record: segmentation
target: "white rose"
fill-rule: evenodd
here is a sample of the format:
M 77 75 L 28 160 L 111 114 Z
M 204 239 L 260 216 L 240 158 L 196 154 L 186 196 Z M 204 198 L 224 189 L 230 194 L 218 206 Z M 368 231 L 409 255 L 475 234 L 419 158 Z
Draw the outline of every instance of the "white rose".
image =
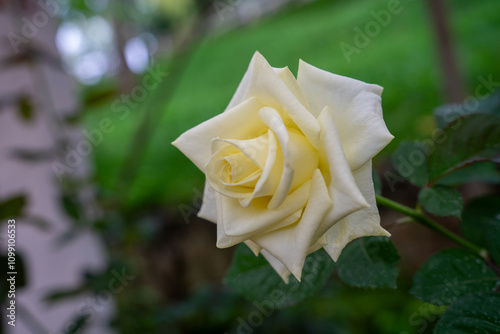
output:
M 255 53 L 242 81 L 225 111 L 221 114 L 183 133 L 174 143 L 206 176 L 204 197 L 199 216 L 217 224 L 217 247 L 224 248 L 245 242 L 257 256 L 260 251 L 286 283 L 291 272 L 300 281 L 303 264 L 307 255 L 323 247 L 336 262 L 342 250 L 351 240 L 364 236 L 389 236 L 388 232 L 381 228 L 372 179 L 372 158 L 393 139 L 382 117 L 381 100 L 382 87 L 326 72 L 301 61 L 296 80 L 288 68 L 272 68 L 260 53 Z

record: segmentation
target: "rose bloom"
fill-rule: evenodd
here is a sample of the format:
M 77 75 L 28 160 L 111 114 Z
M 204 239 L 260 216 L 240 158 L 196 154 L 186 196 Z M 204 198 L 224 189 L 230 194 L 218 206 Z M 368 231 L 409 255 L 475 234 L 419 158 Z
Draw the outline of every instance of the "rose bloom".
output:
M 224 112 L 183 133 L 174 143 L 206 176 L 203 204 L 198 215 L 217 224 L 217 247 L 224 248 L 243 242 L 257 255 L 261 253 L 286 283 L 291 272 L 300 282 L 303 265 L 307 255 L 323 247 L 335 262 L 344 247 L 353 239 L 365 236 L 390 236 L 388 232 L 381 228 L 372 179 L 372 158 L 393 139 L 384 122 L 381 105 L 382 87 L 327 72 L 300 61 L 296 80 L 288 68 L 274 68 L 257 52 L 229 104 Z

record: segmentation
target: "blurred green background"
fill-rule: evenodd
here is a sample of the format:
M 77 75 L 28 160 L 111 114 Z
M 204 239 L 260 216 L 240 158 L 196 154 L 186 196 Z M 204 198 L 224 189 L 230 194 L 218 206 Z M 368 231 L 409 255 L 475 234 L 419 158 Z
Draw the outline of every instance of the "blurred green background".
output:
M 215 249 L 215 226 L 196 218 L 204 179 L 202 173 L 170 143 L 184 131 L 222 112 L 232 96 L 253 54 L 258 49 L 274 67 L 288 66 L 296 74 L 299 58 L 324 70 L 384 86 L 383 107 L 385 120 L 395 139 L 377 158 L 374 165 L 381 169 L 387 165 L 388 155 L 402 140 L 429 137 L 434 126 L 433 109 L 447 102 L 444 74 L 439 58 L 440 46 L 431 18 L 431 1 L 401 0 L 401 12 L 390 16 L 390 23 L 347 60 L 340 46 L 343 42 L 355 46 L 356 27 L 364 31 L 367 23 L 375 20 L 372 11 L 387 10 L 390 0 L 325 1 L 281 1 L 278 9 L 258 11 L 258 1 L 245 0 L 209 1 L 165 1 L 125 1 L 97 10 L 94 1 L 75 1 L 61 18 L 61 25 L 98 15 L 106 20 L 117 35 L 117 26 L 126 40 L 140 34 L 151 33 L 159 51 L 148 56 L 148 64 L 168 73 L 159 86 L 148 93 L 144 100 L 129 108 L 127 117 L 120 119 L 114 104 L 136 87 L 147 74 L 144 68 L 133 73 L 124 68 L 80 86 L 83 108 L 79 119 L 87 130 L 98 129 L 102 119 L 109 117 L 117 127 L 94 148 L 92 183 L 98 191 L 99 201 L 105 213 L 104 217 L 93 225 L 106 243 L 111 260 L 110 268 L 126 265 L 138 278 L 117 297 L 118 312 L 112 326 L 122 333 L 428 333 L 441 310 L 427 306 L 408 294 L 411 271 L 403 271 L 399 283 L 401 291 L 382 290 L 374 291 L 347 287 L 333 277 L 320 293 L 300 305 L 276 312 L 265 318 L 264 325 L 245 329 L 243 324 L 257 307 L 228 289 L 222 281 L 233 251 Z M 463 96 L 474 96 L 480 77 L 500 78 L 499 56 L 500 52 L 500 2 L 496 0 L 471 1 L 456 0 L 443 2 Z M 100 282 L 106 281 L 106 272 L 88 276 L 90 288 L 98 289 Z M 63 53 L 63 58 L 71 69 L 70 55 Z
M 106 188 L 112 187 L 115 173 L 120 166 L 135 128 L 146 109 L 158 109 L 155 128 L 150 141 L 145 146 L 146 152 L 128 195 L 133 203 L 157 202 L 171 204 L 191 200 L 193 187 L 201 188 L 203 175 L 169 143 L 186 130 L 223 111 L 240 81 L 253 54 L 257 50 L 263 54 L 273 67 L 287 66 L 296 74 L 299 58 L 324 70 L 384 86 L 383 108 L 387 126 L 396 138 L 386 150 L 392 152 L 402 139 L 412 139 L 430 136 L 433 126 L 432 109 L 446 102 L 438 55 L 437 43 L 427 11 L 426 3 L 421 1 L 401 1 L 401 14 L 392 15 L 390 23 L 379 32 L 359 54 L 353 53 L 349 64 L 339 45 L 344 42 L 354 46 L 355 26 L 364 31 L 366 23 L 375 20 L 370 11 L 387 10 L 387 1 L 358 1 L 346 3 L 339 1 L 316 1 L 311 3 L 285 7 L 275 14 L 224 32 L 209 32 L 194 43 L 185 56 L 189 58 L 180 78 L 172 88 L 167 80 L 153 94 L 158 96 L 154 101 L 140 106 L 110 134 L 95 154 L 98 182 Z M 483 1 L 476 3 L 465 1 L 450 1 L 446 3 L 461 75 L 468 95 L 474 95 L 474 89 L 479 85 L 478 76 L 499 78 L 500 69 L 498 65 L 500 21 L 497 14 L 500 4 L 496 1 Z M 88 128 L 94 128 L 107 113 L 113 115 L 108 104 L 87 111 L 85 123 Z M 174 90 L 169 101 L 163 101 L 161 96 L 170 94 Z M 223 15 L 229 15 L 231 10 L 223 7 Z M 169 64 L 168 57 L 157 62 Z

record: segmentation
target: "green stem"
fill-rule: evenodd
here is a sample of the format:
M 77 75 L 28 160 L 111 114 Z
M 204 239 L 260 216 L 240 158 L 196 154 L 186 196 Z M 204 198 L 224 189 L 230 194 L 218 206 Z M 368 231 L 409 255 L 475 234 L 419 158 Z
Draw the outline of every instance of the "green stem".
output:
M 443 235 L 461 245 L 469 249 L 483 257 L 487 256 L 486 250 L 468 241 L 434 221 L 420 212 L 411 208 L 386 198 L 379 195 L 376 195 L 377 204 L 387 207 L 403 214 L 411 218 L 415 221 Z

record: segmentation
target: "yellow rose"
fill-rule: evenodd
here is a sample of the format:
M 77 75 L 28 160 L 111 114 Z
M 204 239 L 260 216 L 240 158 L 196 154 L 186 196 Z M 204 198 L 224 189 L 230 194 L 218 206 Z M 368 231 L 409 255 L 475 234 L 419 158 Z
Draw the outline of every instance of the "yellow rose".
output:
M 257 256 L 260 252 L 287 283 L 290 272 L 300 281 L 303 264 L 307 255 L 323 247 L 336 262 L 342 250 L 351 240 L 364 236 L 389 236 L 388 232 L 381 228 L 372 179 L 372 158 L 393 139 L 382 117 L 381 100 L 382 87 L 326 72 L 301 61 L 296 79 L 288 68 L 272 68 L 260 53 L 255 53 L 242 81 L 225 111 L 219 115 L 183 133 L 174 143 L 206 176 L 204 197 L 199 216 L 217 224 L 217 247 L 224 248 L 245 242 Z

